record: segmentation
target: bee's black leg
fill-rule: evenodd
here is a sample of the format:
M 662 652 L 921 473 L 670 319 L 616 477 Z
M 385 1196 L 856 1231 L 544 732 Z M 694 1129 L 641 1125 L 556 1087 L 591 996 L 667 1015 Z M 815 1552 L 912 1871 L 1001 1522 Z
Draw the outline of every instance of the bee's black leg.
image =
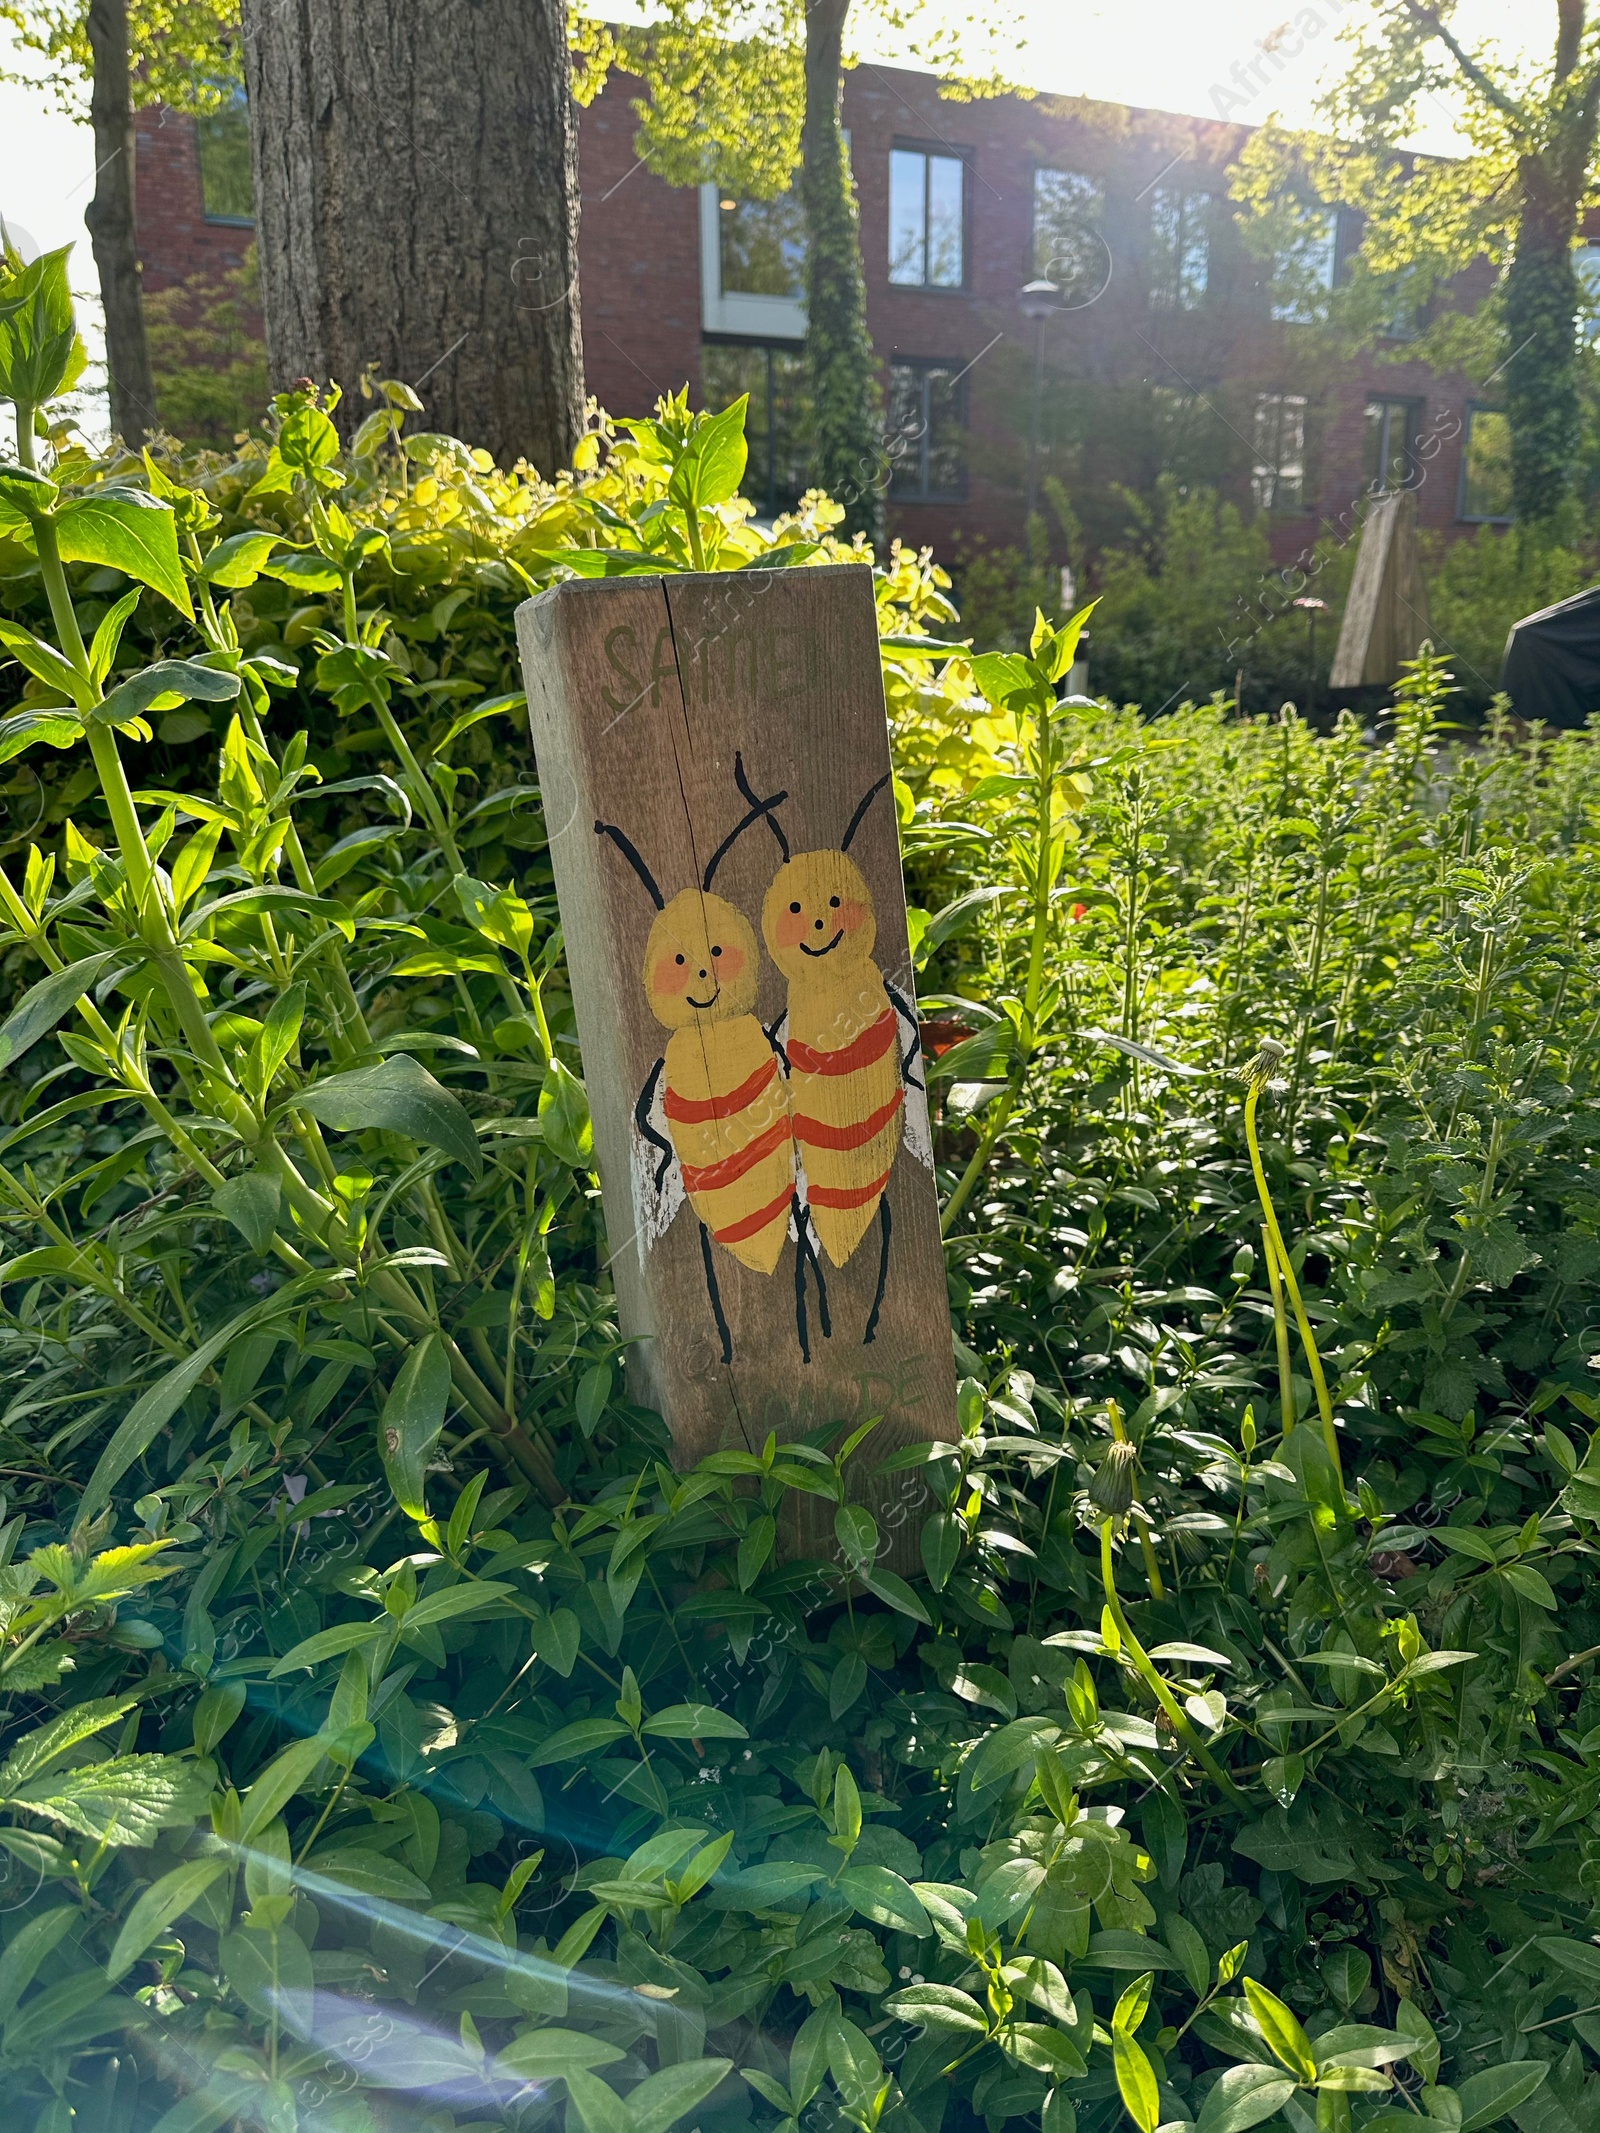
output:
M 831 1320 L 822 1260 L 817 1248 L 815 1236 L 808 1219 L 806 1238 L 806 1246 L 812 1267 L 817 1289 L 818 1308 L 822 1334 L 826 1338 L 831 1338 Z
M 875 1294 L 862 1345 L 871 1344 L 875 1339 L 880 1312 L 885 1292 L 889 1262 L 892 1227 L 892 1220 L 889 1201 L 886 1195 L 880 1202 L 880 1218 L 881 1240 L 879 1269 Z
M 795 1291 L 797 1338 L 802 1361 L 807 1364 L 811 1361 L 806 1306 L 805 1283 L 807 1248 L 805 1216 L 796 1196 L 792 1204 L 796 1227 L 795 1272 Z
M 731 1364 L 733 1357 L 732 1340 L 723 1307 L 716 1275 L 710 1234 L 703 1221 L 700 1225 L 701 1246 L 708 1294 L 721 1342 L 721 1359 L 724 1364 Z

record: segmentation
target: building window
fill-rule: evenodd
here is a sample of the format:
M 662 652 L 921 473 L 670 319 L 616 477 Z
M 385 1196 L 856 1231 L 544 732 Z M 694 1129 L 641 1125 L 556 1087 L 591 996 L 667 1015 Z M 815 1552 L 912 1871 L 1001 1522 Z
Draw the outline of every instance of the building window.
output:
M 1100 293 L 1109 277 L 1109 257 L 1101 231 L 1104 206 L 1104 190 L 1098 181 L 1080 172 L 1040 167 L 1034 171 L 1033 220 L 1033 275 L 1056 284 L 1066 303 L 1087 303 Z
M 896 147 L 890 156 L 889 281 L 898 286 L 957 289 L 963 286 L 965 277 L 965 162 L 959 157 Z
M 1367 400 L 1365 410 L 1366 435 L 1365 466 L 1368 492 L 1375 494 L 1408 486 L 1415 480 L 1417 471 L 1416 445 L 1420 403 L 1411 400 L 1374 397 Z
M 1257 394 L 1254 413 L 1254 460 L 1251 479 L 1256 505 L 1264 511 L 1297 512 L 1305 509 L 1307 401 L 1305 395 L 1270 392 Z
M 1195 309 L 1204 298 L 1209 282 L 1211 195 L 1203 191 L 1192 191 L 1175 186 L 1159 186 L 1153 191 L 1150 302 L 1158 308 L 1182 310 Z
M 796 193 L 791 192 L 768 202 L 750 202 L 718 197 L 720 281 L 722 293 L 766 296 L 802 301 L 805 294 L 806 235 L 803 208 Z
M 804 352 L 790 345 L 707 344 L 702 347 L 703 400 L 706 407 L 722 409 L 746 393 L 750 397 L 745 430 L 749 454 L 742 490 L 765 518 L 793 508 L 810 484 L 810 408 Z
M 1463 444 L 1459 517 L 1467 521 L 1506 523 L 1513 519 L 1509 420 L 1503 411 L 1469 405 Z
M 1278 251 L 1274 264 L 1271 312 L 1276 320 L 1293 323 L 1313 323 L 1324 315 L 1327 297 L 1336 285 L 1339 262 L 1339 218 L 1337 209 L 1304 211 L 1294 236 Z
M 255 221 L 247 112 L 242 91 L 231 104 L 220 110 L 200 115 L 196 120 L 203 212 L 208 221 L 250 226 Z
M 905 501 L 960 501 L 966 495 L 966 415 L 965 364 L 897 361 L 891 364 L 886 446 L 891 466 L 890 496 Z
M 1574 248 L 1571 262 L 1579 284 L 1580 304 L 1578 331 L 1585 344 L 1594 345 L 1600 340 L 1600 244 L 1583 244 Z

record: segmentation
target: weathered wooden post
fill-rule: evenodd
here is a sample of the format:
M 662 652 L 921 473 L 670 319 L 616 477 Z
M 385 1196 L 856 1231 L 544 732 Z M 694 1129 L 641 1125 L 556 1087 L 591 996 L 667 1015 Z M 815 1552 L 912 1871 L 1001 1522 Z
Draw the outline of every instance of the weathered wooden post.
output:
M 1353 577 L 1330 675 L 1330 687 L 1337 689 L 1392 684 L 1399 678 L 1402 662 L 1415 658 L 1431 632 L 1426 587 L 1421 565 L 1415 491 L 1404 489 L 1382 496 L 1364 522 Z
M 783 1441 L 821 1424 L 885 1416 L 866 1464 L 911 1439 L 953 1437 L 955 1383 L 870 572 L 850 565 L 566 582 L 524 605 L 517 616 L 530 715 L 596 1139 L 610 1260 L 635 1397 L 665 1415 L 680 1465 L 728 1445 L 759 1451 L 769 1431 Z

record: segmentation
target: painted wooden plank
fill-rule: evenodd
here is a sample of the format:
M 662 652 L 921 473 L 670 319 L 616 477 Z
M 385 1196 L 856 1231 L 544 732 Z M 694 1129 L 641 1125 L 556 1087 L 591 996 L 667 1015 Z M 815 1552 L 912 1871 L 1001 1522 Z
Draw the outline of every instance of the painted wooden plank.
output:
M 845 565 L 788 570 L 567 582 L 521 607 L 518 621 L 530 716 L 595 1131 L 609 1252 L 634 1397 L 666 1417 L 680 1465 L 712 1451 L 882 1414 L 876 1457 L 905 1442 L 956 1435 L 954 1371 L 870 572 Z

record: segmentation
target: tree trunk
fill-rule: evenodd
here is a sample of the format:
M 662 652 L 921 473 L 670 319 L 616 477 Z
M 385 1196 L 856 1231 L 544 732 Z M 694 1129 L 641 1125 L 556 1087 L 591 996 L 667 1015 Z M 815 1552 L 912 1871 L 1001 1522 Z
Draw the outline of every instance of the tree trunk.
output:
M 132 108 L 126 0 L 90 0 L 86 21 L 93 65 L 91 112 L 97 187 L 85 214 L 102 294 L 112 430 L 137 448 L 157 422 L 154 387 L 142 305 L 135 223 L 135 138 Z
M 802 199 L 807 225 L 808 360 L 813 401 L 815 478 L 846 509 L 845 530 L 879 543 L 883 536 L 883 494 L 888 479 L 877 363 L 868 331 L 858 215 L 842 128 L 842 40 L 850 0 L 812 0 L 806 11 L 805 76 L 806 96 L 802 146 Z
M 1518 522 L 1528 525 L 1555 519 L 1569 495 L 1581 428 L 1575 325 L 1580 293 L 1570 257 L 1577 227 L 1577 191 L 1548 169 L 1542 156 L 1524 157 L 1520 171 L 1522 198 L 1515 253 L 1506 274 L 1503 293 L 1504 327 L 1510 354 L 1504 366 L 1504 402 L 1510 427 L 1513 505 Z
M 491 451 L 503 465 L 525 456 L 547 476 L 568 465 L 584 418 L 578 305 L 576 133 L 562 0 L 244 0 L 243 19 L 263 307 L 271 375 L 280 388 L 303 376 L 337 382 L 348 398 L 368 365 L 419 388 L 435 426 Z

